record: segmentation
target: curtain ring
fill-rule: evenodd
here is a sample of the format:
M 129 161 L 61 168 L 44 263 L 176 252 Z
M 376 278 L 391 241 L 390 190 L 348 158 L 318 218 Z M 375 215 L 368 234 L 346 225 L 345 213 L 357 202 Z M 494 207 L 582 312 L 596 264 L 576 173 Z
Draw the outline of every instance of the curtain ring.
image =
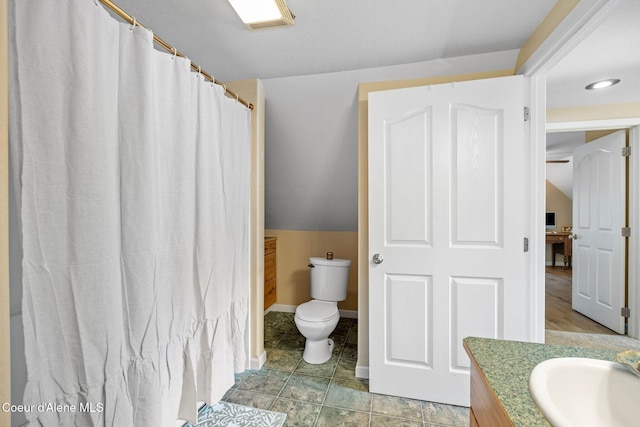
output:
M 176 58 L 177 54 L 177 49 L 174 47 L 172 47 L 173 54 L 172 59 L 173 61 Z
M 129 29 L 131 31 L 133 31 L 137 24 L 136 18 L 134 16 L 133 18 L 133 22 Z
M 227 91 L 226 85 L 224 84 L 222 84 L 222 85 L 224 92 L 222 93 L 226 93 Z
M 239 100 L 239 96 L 236 92 L 236 102 L 240 101 Z
M 211 86 L 212 88 L 215 87 L 215 78 L 212 74 L 211 76 Z
M 99 5 L 98 0 L 94 0 L 94 5 L 97 6 Z

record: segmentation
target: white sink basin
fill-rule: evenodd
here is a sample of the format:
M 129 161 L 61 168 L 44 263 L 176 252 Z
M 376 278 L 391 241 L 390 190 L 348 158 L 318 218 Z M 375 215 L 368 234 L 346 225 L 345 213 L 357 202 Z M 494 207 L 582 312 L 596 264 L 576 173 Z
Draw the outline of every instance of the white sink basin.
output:
M 618 363 L 584 358 L 558 358 L 548 360 L 539 364 L 532 370 L 529 381 L 529 386 L 533 399 L 549 422 L 555 427 L 587 427 L 591 426 L 624 427 L 640 425 L 640 378 Z

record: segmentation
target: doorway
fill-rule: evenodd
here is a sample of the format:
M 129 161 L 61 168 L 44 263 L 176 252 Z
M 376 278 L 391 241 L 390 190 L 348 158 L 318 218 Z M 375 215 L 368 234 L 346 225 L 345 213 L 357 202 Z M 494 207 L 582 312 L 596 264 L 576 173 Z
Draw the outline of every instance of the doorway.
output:
M 622 147 L 629 146 L 629 131 L 618 132 L 614 130 L 573 131 L 547 134 L 546 155 L 546 212 L 559 222 L 547 225 L 545 271 L 545 330 L 611 335 L 626 334 L 625 321 L 621 314 L 621 307 L 628 307 L 627 278 L 628 269 L 624 258 L 629 246 L 620 232 L 629 222 L 628 174 L 625 180 L 625 170 L 629 171 L 629 162 L 625 160 Z M 561 261 L 558 267 L 556 249 L 558 245 L 564 253 L 564 266 Z M 598 234 L 606 233 L 604 240 L 597 238 L 600 243 L 594 244 L 592 238 L 594 232 Z M 572 261 L 576 262 L 576 256 L 579 266 L 572 269 Z M 577 163 L 574 169 L 574 153 Z M 617 199 L 610 194 L 618 194 Z M 606 249 L 601 244 L 608 245 Z

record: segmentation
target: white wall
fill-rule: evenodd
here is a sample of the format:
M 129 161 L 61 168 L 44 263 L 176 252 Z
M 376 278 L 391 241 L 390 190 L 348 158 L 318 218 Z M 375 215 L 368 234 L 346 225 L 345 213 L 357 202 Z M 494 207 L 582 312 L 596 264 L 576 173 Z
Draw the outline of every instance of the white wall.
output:
M 393 66 L 313 75 L 268 79 L 263 81 L 266 95 L 265 184 L 265 228 L 274 229 L 334 231 L 357 231 L 358 170 L 358 98 L 358 83 L 406 79 L 507 69 L 514 68 L 518 50 L 508 51 Z

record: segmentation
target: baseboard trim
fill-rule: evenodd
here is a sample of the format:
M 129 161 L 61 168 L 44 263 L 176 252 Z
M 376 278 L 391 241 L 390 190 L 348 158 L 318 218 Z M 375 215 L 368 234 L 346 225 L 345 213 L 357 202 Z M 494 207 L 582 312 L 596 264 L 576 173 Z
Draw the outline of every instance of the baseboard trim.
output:
M 355 376 L 358 378 L 365 379 L 369 379 L 369 368 L 368 366 L 360 365 L 356 364 L 355 372 Z
M 563 261 L 559 261 L 558 263 L 557 261 L 555 267 L 560 267 L 567 268 L 567 266 L 565 266 Z M 545 263 L 545 267 L 554 267 L 552 261 L 546 261 Z
M 281 312 L 294 313 L 297 306 L 291 305 L 278 304 L 274 304 L 269 307 L 267 311 L 265 311 L 265 314 L 271 311 Z
M 250 360 L 250 362 L 249 369 L 256 370 L 260 370 L 265 363 L 266 361 L 267 356 L 266 351 L 263 351 L 257 358 L 253 356 Z
M 277 304 L 273 304 L 263 313 L 266 314 L 272 311 L 292 313 L 295 313 L 297 306 L 293 305 Z M 339 312 L 341 317 L 346 318 L 358 319 L 358 312 L 355 310 L 344 310 L 340 309 Z
M 344 318 L 348 318 L 357 319 L 358 317 L 358 312 L 353 310 L 339 310 L 340 314 L 340 316 Z

